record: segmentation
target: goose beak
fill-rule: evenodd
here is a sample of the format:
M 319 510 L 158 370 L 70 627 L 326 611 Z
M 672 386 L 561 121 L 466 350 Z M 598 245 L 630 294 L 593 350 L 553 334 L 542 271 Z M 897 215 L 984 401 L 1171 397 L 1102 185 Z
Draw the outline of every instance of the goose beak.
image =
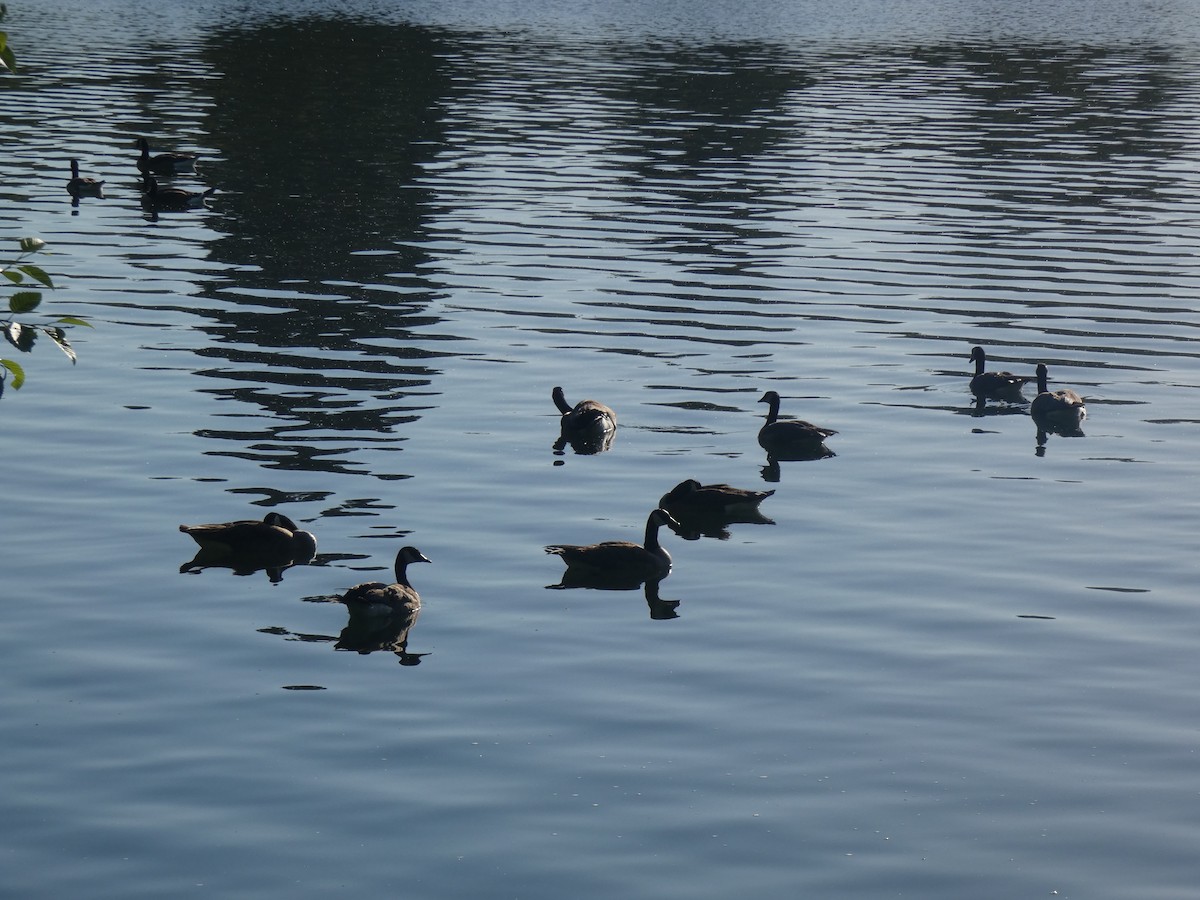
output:
M 659 507 L 656 511 L 664 524 L 673 529 L 682 529 L 681 525 L 676 519 L 676 518 L 663 508 Z

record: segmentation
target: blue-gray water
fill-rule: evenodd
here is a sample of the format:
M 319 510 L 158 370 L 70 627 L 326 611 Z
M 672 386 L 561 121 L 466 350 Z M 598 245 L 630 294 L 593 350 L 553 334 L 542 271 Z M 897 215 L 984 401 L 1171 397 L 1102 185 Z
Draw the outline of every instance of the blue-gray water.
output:
M 11 3 L 5 28 L 22 71 L 0 77 L 0 238 L 40 235 L 49 245 L 37 260 L 59 283 L 42 310 L 89 317 L 95 329 L 71 328 L 77 366 L 44 340 L 21 359 L 29 381 L 3 395 L 1 894 L 16 897 L 328 896 L 663 898 L 1193 898 L 1200 878 L 1196 449 L 1199 415 L 1200 4 L 915 2 L 344 4 L 42 0 Z M 777 491 L 762 507 L 775 523 L 731 525 L 729 539 L 663 537 L 676 562 L 656 604 L 637 591 L 552 590 L 563 570 L 543 545 L 639 538 L 658 496 L 685 477 Z M 218 569 L 180 574 L 195 549 L 178 524 L 262 516 L 274 508 L 318 535 L 318 559 L 271 580 Z M 411 574 L 426 603 L 406 648 L 418 660 L 334 650 L 347 612 L 331 599 L 353 583 L 384 577 L 403 542 L 434 560 Z M 971 403 L 967 353 L 985 345 L 995 367 L 1031 374 L 1037 361 L 1088 399 L 1084 437 L 1039 436 L 1024 407 Z M 148 217 L 140 205 L 133 141 L 203 153 L 197 184 L 219 188 L 207 210 Z M 554 385 L 616 407 L 621 427 L 609 453 L 555 455 Z M 783 394 L 783 413 L 836 428 L 829 459 L 770 464 L 756 442 L 767 388 Z M 74 206 L 64 188 L 73 155 L 107 190 Z

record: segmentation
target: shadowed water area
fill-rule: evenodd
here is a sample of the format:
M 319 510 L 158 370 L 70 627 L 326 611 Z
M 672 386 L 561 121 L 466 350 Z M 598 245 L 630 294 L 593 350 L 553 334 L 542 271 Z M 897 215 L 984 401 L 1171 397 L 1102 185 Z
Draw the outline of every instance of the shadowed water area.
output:
M 13 897 L 336 896 L 729 898 L 1192 898 L 1200 875 L 1197 684 L 1195 444 L 1199 435 L 1200 4 L 915 2 L 346 4 L 42 0 L 12 3 L 3 26 L 21 69 L 0 76 L 0 240 L 36 235 L 48 243 L 36 260 L 58 284 L 33 316 L 84 315 L 95 328 L 70 327 L 74 367 L 44 338 L 20 359 L 29 380 L 0 397 L 5 469 L 0 624 L 3 885 Z M 574 573 L 544 547 L 641 540 L 658 499 L 687 478 L 772 493 L 757 512 L 658 529 L 674 568 L 662 581 Z M 206 558 L 178 525 L 261 518 L 274 511 L 317 536 L 312 560 Z M 977 344 L 988 365 L 1082 394 L 1088 417 L 1076 428 L 1038 426 L 1023 401 L 977 400 L 968 388 Z M 217 191 L 199 210 L 148 212 L 135 162 L 137 137 L 202 156 L 195 172 L 163 183 Z M 407 544 L 430 559 L 408 571 L 421 612 L 371 615 L 336 601 L 352 584 L 393 580 L 392 559 Z M 552 387 L 616 410 L 616 436 L 562 443 Z M 758 443 L 773 390 L 781 413 L 837 431 L 818 446 L 769 453 Z M 72 157 L 105 191 L 73 202 L 65 187 Z

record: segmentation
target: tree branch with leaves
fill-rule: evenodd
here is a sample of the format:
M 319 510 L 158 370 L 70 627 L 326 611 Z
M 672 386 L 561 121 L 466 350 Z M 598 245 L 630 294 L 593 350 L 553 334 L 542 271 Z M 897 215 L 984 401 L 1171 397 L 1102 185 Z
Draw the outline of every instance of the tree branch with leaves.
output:
M 63 325 L 93 327 L 85 319 L 75 316 L 60 317 L 48 323 L 32 325 L 19 321 L 14 317 L 35 312 L 42 302 L 42 292 L 39 287 L 55 289 L 52 278 L 40 267 L 25 260 L 46 245 L 40 238 L 27 237 L 20 239 L 20 253 L 13 261 L 0 269 L 0 274 L 18 289 L 9 296 L 8 303 L 9 316 L 0 326 L 8 343 L 25 354 L 31 351 L 39 335 L 45 335 L 59 347 L 72 362 L 76 363 L 76 353 L 67 338 Z M 25 381 L 24 368 L 14 360 L 0 357 L 0 397 L 9 383 L 15 390 L 21 388 Z

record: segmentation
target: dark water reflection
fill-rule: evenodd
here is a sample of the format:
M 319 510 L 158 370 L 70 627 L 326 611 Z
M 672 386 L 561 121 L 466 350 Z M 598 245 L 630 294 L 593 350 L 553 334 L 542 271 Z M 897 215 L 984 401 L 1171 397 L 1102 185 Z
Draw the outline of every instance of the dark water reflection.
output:
M 226 554 L 216 552 L 201 547 L 190 560 L 180 565 L 180 573 L 196 574 L 210 568 L 229 569 L 234 575 L 243 576 L 264 572 L 273 585 L 281 582 L 286 571 L 297 565 L 306 565 L 310 560 L 303 559 L 297 562 L 289 555 L 253 554 L 255 553 Z
M 255 460 L 264 465 L 339 473 L 364 472 L 351 459 L 357 445 L 404 440 L 400 432 L 428 407 L 439 360 L 449 354 L 435 346 L 453 337 L 437 331 L 443 320 L 428 310 L 436 293 L 418 271 L 429 260 L 427 228 L 431 191 L 416 178 L 445 138 L 440 114 L 451 88 L 444 41 L 434 29 L 314 18 L 218 30 L 207 46 L 208 63 L 223 76 L 212 84 L 212 111 L 205 124 L 222 153 L 206 170 L 220 181 L 225 234 L 205 244 L 211 259 L 224 265 L 228 276 L 205 293 L 213 303 L 202 328 L 213 340 L 199 352 L 213 365 L 197 374 L 251 383 L 207 388 L 210 394 L 254 407 L 255 430 L 208 428 L 199 433 L 246 449 L 208 451 Z M 401 471 L 372 471 L 376 477 L 405 477 Z
M 447 39 L 434 30 L 412 25 L 382 25 L 328 18 L 307 19 L 215 31 L 205 51 L 208 63 L 223 76 L 212 84 L 212 112 L 205 125 L 223 154 L 218 166 L 229 216 L 237 229 L 207 246 L 216 258 L 237 267 L 239 285 L 271 292 L 288 283 L 342 283 L 366 309 L 339 309 L 347 328 L 365 332 L 396 324 L 381 310 L 429 300 L 428 285 L 416 271 L 428 260 L 428 226 L 433 188 L 418 178 L 446 140 L 443 112 L 455 87 L 449 68 Z M 303 321 L 317 335 L 331 326 L 316 316 Z
M 593 572 L 587 572 L 569 568 L 564 571 L 560 582 L 546 586 L 551 590 L 585 589 L 603 592 L 630 592 L 642 589 L 650 619 L 657 621 L 676 619 L 680 616 L 678 611 L 681 601 L 677 599 L 665 599 L 661 597 L 661 587 L 664 579 L 646 581 L 612 576 L 606 577 Z

